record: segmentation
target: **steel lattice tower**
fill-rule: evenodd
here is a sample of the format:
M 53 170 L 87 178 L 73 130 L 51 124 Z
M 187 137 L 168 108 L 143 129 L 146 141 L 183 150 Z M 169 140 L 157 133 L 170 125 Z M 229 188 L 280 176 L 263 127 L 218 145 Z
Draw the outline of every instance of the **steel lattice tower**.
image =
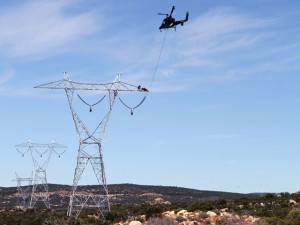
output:
M 33 183 L 30 202 L 28 207 L 33 209 L 35 205 L 39 200 L 45 204 L 46 208 L 50 208 L 48 188 L 46 173 L 46 170 L 50 160 L 52 154 L 54 153 L 59 156 L 65 152 L 67 148 L 65 145 L 58 144 L 53 141 L 51 143 L 47 144 L 31 143 L 33 142 L 29 141 L 22 144 L 16 145 L 16 149 L 24 156 L 28 152 L 30 152 L 35 169 L 34 174 Z
M 17 188 L 19 196 L 22 202 L 18 201 L 18 204 L 17 204 L 20 209 L 24 209 L 25 211 L 30 205 L 30 199 L 32 184 L 33 179 L 32 177 L 28 178 L 20 178 L 16 172 L 16 179 L 12 181 L 16 181 L 17 183 Z M 27 185 L 22 185 L 23 182 L 27 182 Z
M 105 132 L 107 124 L 111 114 L 118 92 L 148 92 L 148 90 L 144 88 L 123 82 L 120 79 L 120 75 L 117 75 L 113 82 L 101 84 L 91 83 L 82 83 L 71 81 L 65 71 L 63 80 L 61 80 L 34 87 L 36 88 L 57 89 L 61 89 L 65 90 L 72 116 L 79 139 L 79 144 L 76 167 L 73 180 L 73 184 L 68 211 L 68 216 L 77 218 L 83 208 L 97 208 L 99 213 L 102 217 L 110 210 L 110 206 L 106 181 L 102 150 L 102 138 Z M 109 106 L 107 112 L 94 130 L 90 131 L 84 124 L 75 111 L 73 103 L 75 91 L 83 91 L 81 90 L 107 92 L 109 100 Z M 98 183 L 99 191 L 97 194 L 91 193 L 81 194 L 76 192 L 80 180 L 85 168 L 88 163 L 90 163 L 92 167 Z M 92 111 L 91 106 L 90 104 L 90 111 Z

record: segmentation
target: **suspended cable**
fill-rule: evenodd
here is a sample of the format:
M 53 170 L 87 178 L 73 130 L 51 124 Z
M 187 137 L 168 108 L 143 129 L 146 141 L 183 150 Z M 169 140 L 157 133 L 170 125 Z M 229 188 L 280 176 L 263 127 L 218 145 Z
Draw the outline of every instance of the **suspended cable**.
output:
M 48 150 L 48 149 L 41 151 L 37 150 L 39 149 L 34 148 L 33 150 L 37 153 L 36 154 L 40 155 L 40 157 L 44 157 L 43 156 Z
M 22 154 L 22 157 L 24 157 L 24 155 L 30 150 L 29 147 L 26 151 L 22 151 L 18 148 L 16 148 L 17 151 Z
M 136 106 L 135 107 L 131 107 L 127 105 L 122 101 L 120 97 L 119 98 L 119 99 L 124 106 L 131 110 L 131 115 L 133 115 L 133 110 L 137 108 L 145 101 L 146 97 L 146 95 L 145 95 L 141 102 Z
M 88 103 L 81 98 L 79 94 L 77 94 L 77 95 L 81 101 L 90 107 L 90 112 L 92 112 L 92 107 L 100 103 L 105 97 L 105 95 L 97 102 L 93 104 L 92 105 Z
M 160 60 L 162 53 L 165 43 L 166 37 L 167 37 L 168 29 L 167 29 L 164 37 L 162 45 L 160 51 L 158 59 L 153 73 L 150 85 L 151 88 L 152 86 L 152 84 L 154 80 L 155 75 L 157 71 Z
M 54 153 L 58 155 L 59 159 L 63 153 L 64 154 L 66 151 L 66 149 L 65 149 L 61 152 L 59 152 L 53 149 Z
M 152 78 L 150 84 L 150 88 L 151 88 L 159 65 L 160 60 L 164 47 L 168 31 L 168 29 L 167 29 L 165 34 L 161 48 L 159 54 L 156 65 L 154 71 L 152 75 Z M 131 107 L 125 104 L 119 96 L 119 98 L 120 102 L 126 107 L 131 110 L 131 115 L 133 115 L 133 113 L 134 109 L 138 108 L 145 100 L 148 93 L 149 93 L 147 89 L 140 86 L 138 86 L 138 90 L 141 90 L 146 92 L 145 96 L 144 97 L 140 103 L 136 106 L 135 107 Z M 90 105 L 88 104 L 81 99 L 85 104 Z M 80 99 L 80 96 L 79 97 Z

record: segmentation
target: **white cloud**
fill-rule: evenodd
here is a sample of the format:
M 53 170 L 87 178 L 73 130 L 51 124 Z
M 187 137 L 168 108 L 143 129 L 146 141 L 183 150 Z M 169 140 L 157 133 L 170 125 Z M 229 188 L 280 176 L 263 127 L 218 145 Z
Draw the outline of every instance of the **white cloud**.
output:
M 299 54 L 290 54 L 295 48 L 299 48 L 298 43 L 286 43 L 275 45 L 272 41 L 282 30 L 281 21 L 288 18 L 275 16 L 265 18 L 239 12 L 233 8 L 217 8 L 197 17 L 191 14 L 191 20 L 183 26 L 178 27 L 177 31 L 171 30 L 169 31 L 165 45 L 155 77 L 152 90 L 159 91 L 181 91 L 197 85 L 205 80 L 221 82 L 227 80 L 240 80 L 265 70 L 277 69 L 281 63 L 287 66 L 299 59 Z M 76 13 L 72 14 L 66 12 L 73 2 L 67 1 L 30 1 L 9 10 L 0 10 L 0 49 L 3 54 L 20 57 L 46 57 L 52 54 L 72 51 L 74 46 L 83 46 L 84 37 L 91 36 L 92 40 L 84 47 L 90 51 L 96 52 L 100 62 L 113 68 L 105 74 L 120 73 L 126 74 L 126 81 L 148 86 L 151 80 L 158 57 L 164 34 L 159 32 L 152 34 L 139 32 L 138 28 L 130 30 L 124 28 L 116 29 L 113 33 L 108 32 L 96 33 L 101 36 L 92 36 L 102 28 L 97 25 L 102 21 L 101 26 L 107 26 L 111 23 L 116 23 L 114 18 L 114 22 L 96 19 L 95 15 L 90 10 L 80 14 Z M 277 59 L 272 61 L 269 56 L 273 53 L 279 55 Z M 283 61 L 279 54 L 284 51 L 287 56 Z M 119 24 L 114 24 L 114 27 L 119 27 Z
M 16 57 L 41 57 L 68 50 L 70 44 L 75 43 L 83 37 L 92 33 L 98 28 L 91 13 L 74 14 L 67 14 L 64 10 L 73 3 L 70 1 L 26 1 L 21 4 L 14 7 L 5 8 L 0 11 L 0 24 L 1 28 L 0 33 L 0 48 L 3 54 L 7 54 Z
M 199 77 L 198 74 L 190 73 L 179 76 L 180 70 L 193 67 L 198 68 L 208 67 L 209 68 L 225 68 L 231 59 L 217 59 L 214 57 L 222 53 L 230 54 L 230 52 L 243 49 L 254 46 L 265 38 L 266 33 L 256 34 L 252 34 L 253 29 L 260 29 L 271 23 L 269 20 L 264 20 L 252 19 L 236 13 L 233 9 L 223 8 L 217 10 L 211 11 L 199 17 L 192 19 L 183 27 L 179 27 L 177 32 L 170 30 L 166 41 L 165 46 L 155 77 L 155 85 L 154 89 L 158 91 L 175 90 L 181 90 L 189 87 L 190 78 L 182 83 L 177 80 L 195 76 Z M 154 37 L 149 37 L 149 34 L 143 35 L 144 34 L 135 35 L 136 30 L 123 32 L 123 29 L 120 35 L 106 35 L 101 41 L 102 45 L 95 46 L 97 49 L 117 62 L 115 66 L 125 73 L 141 80 L 146 79 L 151 80 L 162 42 L 164 34 L 158 32 Z M 172 88 L 166 88 L 173 78 L 177 79 Z M 231 79 L 231 75 L 225 74 L 227 79 Z M 157 87 L 159 83 L 162 87 Z
M 255 46 L 266 38 L 266 33 L 260 29 L 270 26 L 271 20 L 264 20 L 252 19 L 252 18 L 237 14 L 233 10 L 225 9 L 220 9 L 215 11 L 207 13 L 197 18 L 183 29 L 180 33 L 180 38 L 176 37 L 176 41 L 173 36 L 172 42 L 178 42 L 179 46 L 175 52 L 178 56 L 183 58 L 182 62 L 178 66 L 199 66 L 206 65 L 210 66 L 224 64 L 219 62 L 216 63 L 212 61 L 211 57 L 217 54 L 229 53 L 238 50 L 240 50 Z
M 179 26 L 176 32 L 172 29 L 168 33 L 165 45 L 155 77 L 154 82 L 154 90 L 159 91 L 180 91 L 205 80 L 215 81 L 220 82 L 230 80 L 239 80 L 244 79 L 254 74 L 261 74 L 258 68 L 265 68 L 272 69 L 269 65 L 278 63 L 278 60 L 274 61 L 268 56 L 272 52 L 280 52 L 283 48 L 289 55 L 292 50 L 289 46 L 296 44 L 284 42 L 279 45 L 273 42 L 274 38 L 278 36 L 282 29 L 283 20 L 288 18 L 280 16 L 263 17 L 239 12 L 233 8 L 217 8 L 197 17 L 192 17 L 183 27 Z M 155 36 L 150 38 L 149 35 L 135 35 L 127 31 L 125 35 L 117 36 L 105 42 L 112 44 L 104 45 L 102 50 L 118 61 L 118 66 L 127 65 L 127 74 L 139 74 L 139 79 L 151 79 L 153 70 L 156 64 L 164 34 L 158 32 Z M 296 59 L 288 57 L 291 61 Z M 166 88 L 171 85 L 173 88 Z

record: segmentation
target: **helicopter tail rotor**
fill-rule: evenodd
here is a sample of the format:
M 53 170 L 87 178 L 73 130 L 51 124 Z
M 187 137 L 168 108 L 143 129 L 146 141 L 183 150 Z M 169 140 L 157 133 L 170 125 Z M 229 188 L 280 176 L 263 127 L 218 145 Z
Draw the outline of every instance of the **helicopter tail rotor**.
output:
M 187 12 L 186 15 L 185 22 L 188 21 L 189 17 L 189 12 Z

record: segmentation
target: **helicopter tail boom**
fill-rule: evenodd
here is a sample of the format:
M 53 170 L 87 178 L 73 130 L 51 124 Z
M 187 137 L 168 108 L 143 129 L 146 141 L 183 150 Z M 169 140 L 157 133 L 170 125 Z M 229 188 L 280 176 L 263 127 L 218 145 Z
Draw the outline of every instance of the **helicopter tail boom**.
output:
M 186 15 L 185 22 L 187 22 L 189 18 L 189 12 L 187 12 Z
M 186 18 L 183 20 L 177 21 L 175 22 L 176 26 L 177 24 L 181 24 L 182 27 L 186 21 L 187 22 L 189 18 L 189 12 L 186 13 Z

